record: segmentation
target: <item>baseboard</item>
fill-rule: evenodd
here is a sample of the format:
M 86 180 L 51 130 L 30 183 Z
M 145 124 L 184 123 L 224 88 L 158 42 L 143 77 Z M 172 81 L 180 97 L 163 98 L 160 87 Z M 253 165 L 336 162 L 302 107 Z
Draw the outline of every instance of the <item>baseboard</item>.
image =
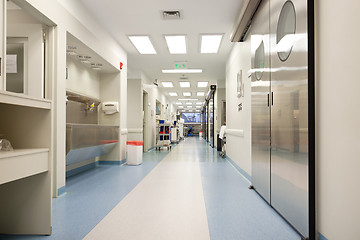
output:
M 66 178 L 73 176 L 80 173 L 96 167 L 96 163 L 94 162 L 89 164 L 88 164 L 81 167 L 70 170 L 66 172 Z
M 125 163 L 126 163 L 126 159 L 122 159 L 124 160 L 116 161 L 98 161 L 98 164 L 103 165 L 121 165 Z
M 329 240 L 319 232 L 318 233 L 318 240 Z
M 225 154 L 225 159 L 228 160 L 231 165 L 246 179 L 251 183 L 252 179 L 251 181 L 251 176 L 244 170 L 235 163 L 231 158 L 226 155 Z
M 58 189 L 57 197 L 58 196 L 59 196 L 63 194 L 64 192 L 65 194 L 65 186 L 64 186 Z

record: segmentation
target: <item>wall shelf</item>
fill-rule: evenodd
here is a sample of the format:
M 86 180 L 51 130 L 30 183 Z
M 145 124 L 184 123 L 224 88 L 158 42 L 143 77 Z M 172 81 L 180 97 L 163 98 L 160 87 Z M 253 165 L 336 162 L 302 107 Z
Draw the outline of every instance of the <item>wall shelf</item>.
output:
M 15 105 L 30 107 L 34 108 L 47 109 L 51 109 L 51 105 L 52 101 L 50 100 L 38 98 L 31 97 L 23 94 L 9 92 L 0 90 L 0 103 L 10 104 Z
M 0 184 L 2 184 L 20 179 L 41 173 L 49 170 L 49 148 L 39 148 L 35 149 L 20 149 L 12 151 L 0 151 Z

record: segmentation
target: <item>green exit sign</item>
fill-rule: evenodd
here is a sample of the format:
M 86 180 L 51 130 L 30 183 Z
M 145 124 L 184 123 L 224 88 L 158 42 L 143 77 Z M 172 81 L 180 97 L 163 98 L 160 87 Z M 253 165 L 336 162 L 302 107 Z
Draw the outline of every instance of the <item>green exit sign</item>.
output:
M 184 62 L 176 62 L 174 65 L 174 69 L 187 69 L 187 64 Z

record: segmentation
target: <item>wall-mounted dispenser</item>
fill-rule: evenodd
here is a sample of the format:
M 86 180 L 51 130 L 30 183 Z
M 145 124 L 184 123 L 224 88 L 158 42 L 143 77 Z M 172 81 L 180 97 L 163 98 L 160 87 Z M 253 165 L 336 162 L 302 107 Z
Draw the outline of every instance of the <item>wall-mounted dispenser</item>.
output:
M 105 114 L 109 115 L 111 114 L 118 113 L 119 111 L 119 103 L 117 102 L 103 102 L 102 105 L 102 110 Z

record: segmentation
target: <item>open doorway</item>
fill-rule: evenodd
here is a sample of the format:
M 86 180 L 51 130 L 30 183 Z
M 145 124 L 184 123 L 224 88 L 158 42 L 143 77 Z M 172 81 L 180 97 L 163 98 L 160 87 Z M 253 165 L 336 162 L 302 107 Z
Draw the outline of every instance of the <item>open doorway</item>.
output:
M 143 91 L 143 151 L 146 152 L 147 152 L 149 148 L 149 144 L 147 138 L 148 140 L 148 93 L 145 91 Z

